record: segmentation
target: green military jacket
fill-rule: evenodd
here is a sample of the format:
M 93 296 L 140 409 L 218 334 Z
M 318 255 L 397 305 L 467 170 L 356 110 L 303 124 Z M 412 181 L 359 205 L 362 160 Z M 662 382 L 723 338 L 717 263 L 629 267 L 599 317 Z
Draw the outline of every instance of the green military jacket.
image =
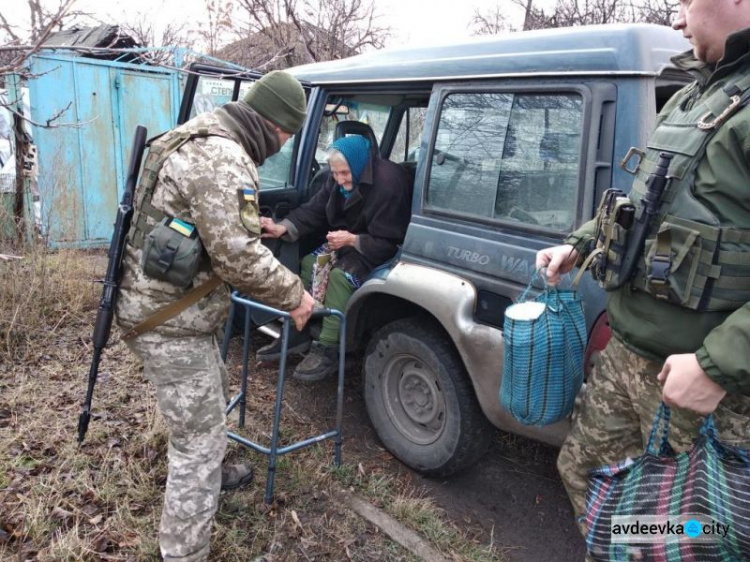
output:
M 608 294 L 607 309 L 611 327 L 616 336 L 637 353 L 660 361 L 673 354 L 696 353 L 699 363 L 709 377 L 729 392 L 750 394 L 750 302 L 733 311 L 699 312 L 660 300 L 645 292 L 639 291 L 628 284 Z M 721 126 L 708 143 L 704 157 L 697 168 L 692 193 L 694 197 L 720 219 L 723 226 L 750 230 L 750 107 L 745 107 L 733 115 Z M 673 59 L 675 65 L 691 73 L 697 81 L 673 96 L 662 110 L 657 121 L 657 126 L 673 111 L 682 106 L 694 104 L 713 87 L 735 72 L 750 73 L 750 28 L 729 36 L 726 45 L 725 56 L 713 69 L 687 52 Z M 595 221 L 590 221 L 566 238 L 566 242 L 572 244 L 583 254 L 589 247 L 594 235 Z

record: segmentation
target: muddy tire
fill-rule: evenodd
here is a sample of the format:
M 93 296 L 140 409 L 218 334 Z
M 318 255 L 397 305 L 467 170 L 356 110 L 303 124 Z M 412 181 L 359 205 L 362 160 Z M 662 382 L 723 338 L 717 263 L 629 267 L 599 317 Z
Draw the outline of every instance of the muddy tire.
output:
M 403 463 L 423 474 L 432 477 L 446 477 L 474 464 L 486 450 L 494 430 L 483 414 L 475 396 L 473 387 L 462 363 L 452 344 L 443 332 L 415 318 L 394 321 L 380 329 L 368 343 L 363 366 L 364 395 L 369 417 L 381 441 Z

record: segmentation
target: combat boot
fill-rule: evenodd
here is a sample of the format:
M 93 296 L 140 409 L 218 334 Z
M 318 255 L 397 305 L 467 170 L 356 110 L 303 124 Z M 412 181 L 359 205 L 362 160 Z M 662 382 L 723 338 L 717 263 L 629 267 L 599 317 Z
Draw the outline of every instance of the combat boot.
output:
M 250 484 L 253 479 L 253 466 L 248 462 L 236 464 L 222 464 L 221 469 L 221 475 L 222 479 L 221 490 L 232 490 Z
M 313 341 L 310 350 L 301 363 L 296 368 L 293 374 L 294 378 L 301 381 L 312 382 L 321 380 L 338 371 L 339 351 L 338 345 L 325 345 L 317 341 Z

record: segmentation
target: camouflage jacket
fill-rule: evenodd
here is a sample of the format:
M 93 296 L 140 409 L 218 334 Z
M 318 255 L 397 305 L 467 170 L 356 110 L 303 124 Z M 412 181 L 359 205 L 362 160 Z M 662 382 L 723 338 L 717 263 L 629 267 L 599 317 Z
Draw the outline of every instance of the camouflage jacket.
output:
M 259 190 L 259 179 L 256 165 L 233 133 L 214 113 L 196 117 L 181 127 L 206 127 L 223 135 L 193 138 L 168 157 L 159 172 L 151 203 L 156 208 L 169 215 L 196 226 L 210 260 L 192 281 L 194 287 L 206 282 L 213 272 L 244 294 L 280 309 L 291 310 L 299 306 L 304 288 L 300 279 L 280 263 L 261 242 L 257 195 L 249 201 L 237 195 L 250 190 Z M 146 277 L 141 268 L 141 250 L 128 243 L 123 261 L 123 275 L 117 307 L 117 321 L 122 328 L 129 329 L 165 306 L 179 299 L 192 288 L 182 289 L 169 283 Z M 226 319 L 229 303 L 227 286 L 222 285 L 200 301 L 154 330 L 166 336 L 190 336 L 215 332 Z

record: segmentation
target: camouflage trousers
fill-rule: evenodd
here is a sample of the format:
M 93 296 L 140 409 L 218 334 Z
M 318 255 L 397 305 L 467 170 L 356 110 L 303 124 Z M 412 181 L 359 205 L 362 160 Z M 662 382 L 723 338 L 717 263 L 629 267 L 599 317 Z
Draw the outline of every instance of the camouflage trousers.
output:
M 152 332 L 143 335 L 128 343 L 129 347 L 143 362 L 145 375 L 155 387 L 159 408 L 169 430 L 168 462 L 169 468 L 159 534 L 160 550 L 165 561 L 204 562 L 208 556 L 213 517 L 217 509 L 221 485 L 221 466 L 227 446 L 225 409 L 227 394 L 227 375 L 216 340 L 212 336 L 178 338 L 163 336 Z
M 589 378 L 581 400 L 574 413 L 572 429 L 561 449 L 557 465 L 573 507 L 580 530 L 585 534 L 582 519 L 585 513 L 585 501 L 588 469 L 642 455 L 646 446 L 654 417 L 661 402 L 661 384 L 656 380 L 663 364 L 642 357 L 626 348 L 620 341 L 613 337 L 600 356 L 600 361 Z M 721 440 L 732 445 L 750 448 L 750 397 L 739 395 L 726 395 L 714 414 L 716 426 Z M 676 451 L 687 451 L 699 431 L 703 417 L 688 411 L 673 408 L 670 423 L 669 441 Z

